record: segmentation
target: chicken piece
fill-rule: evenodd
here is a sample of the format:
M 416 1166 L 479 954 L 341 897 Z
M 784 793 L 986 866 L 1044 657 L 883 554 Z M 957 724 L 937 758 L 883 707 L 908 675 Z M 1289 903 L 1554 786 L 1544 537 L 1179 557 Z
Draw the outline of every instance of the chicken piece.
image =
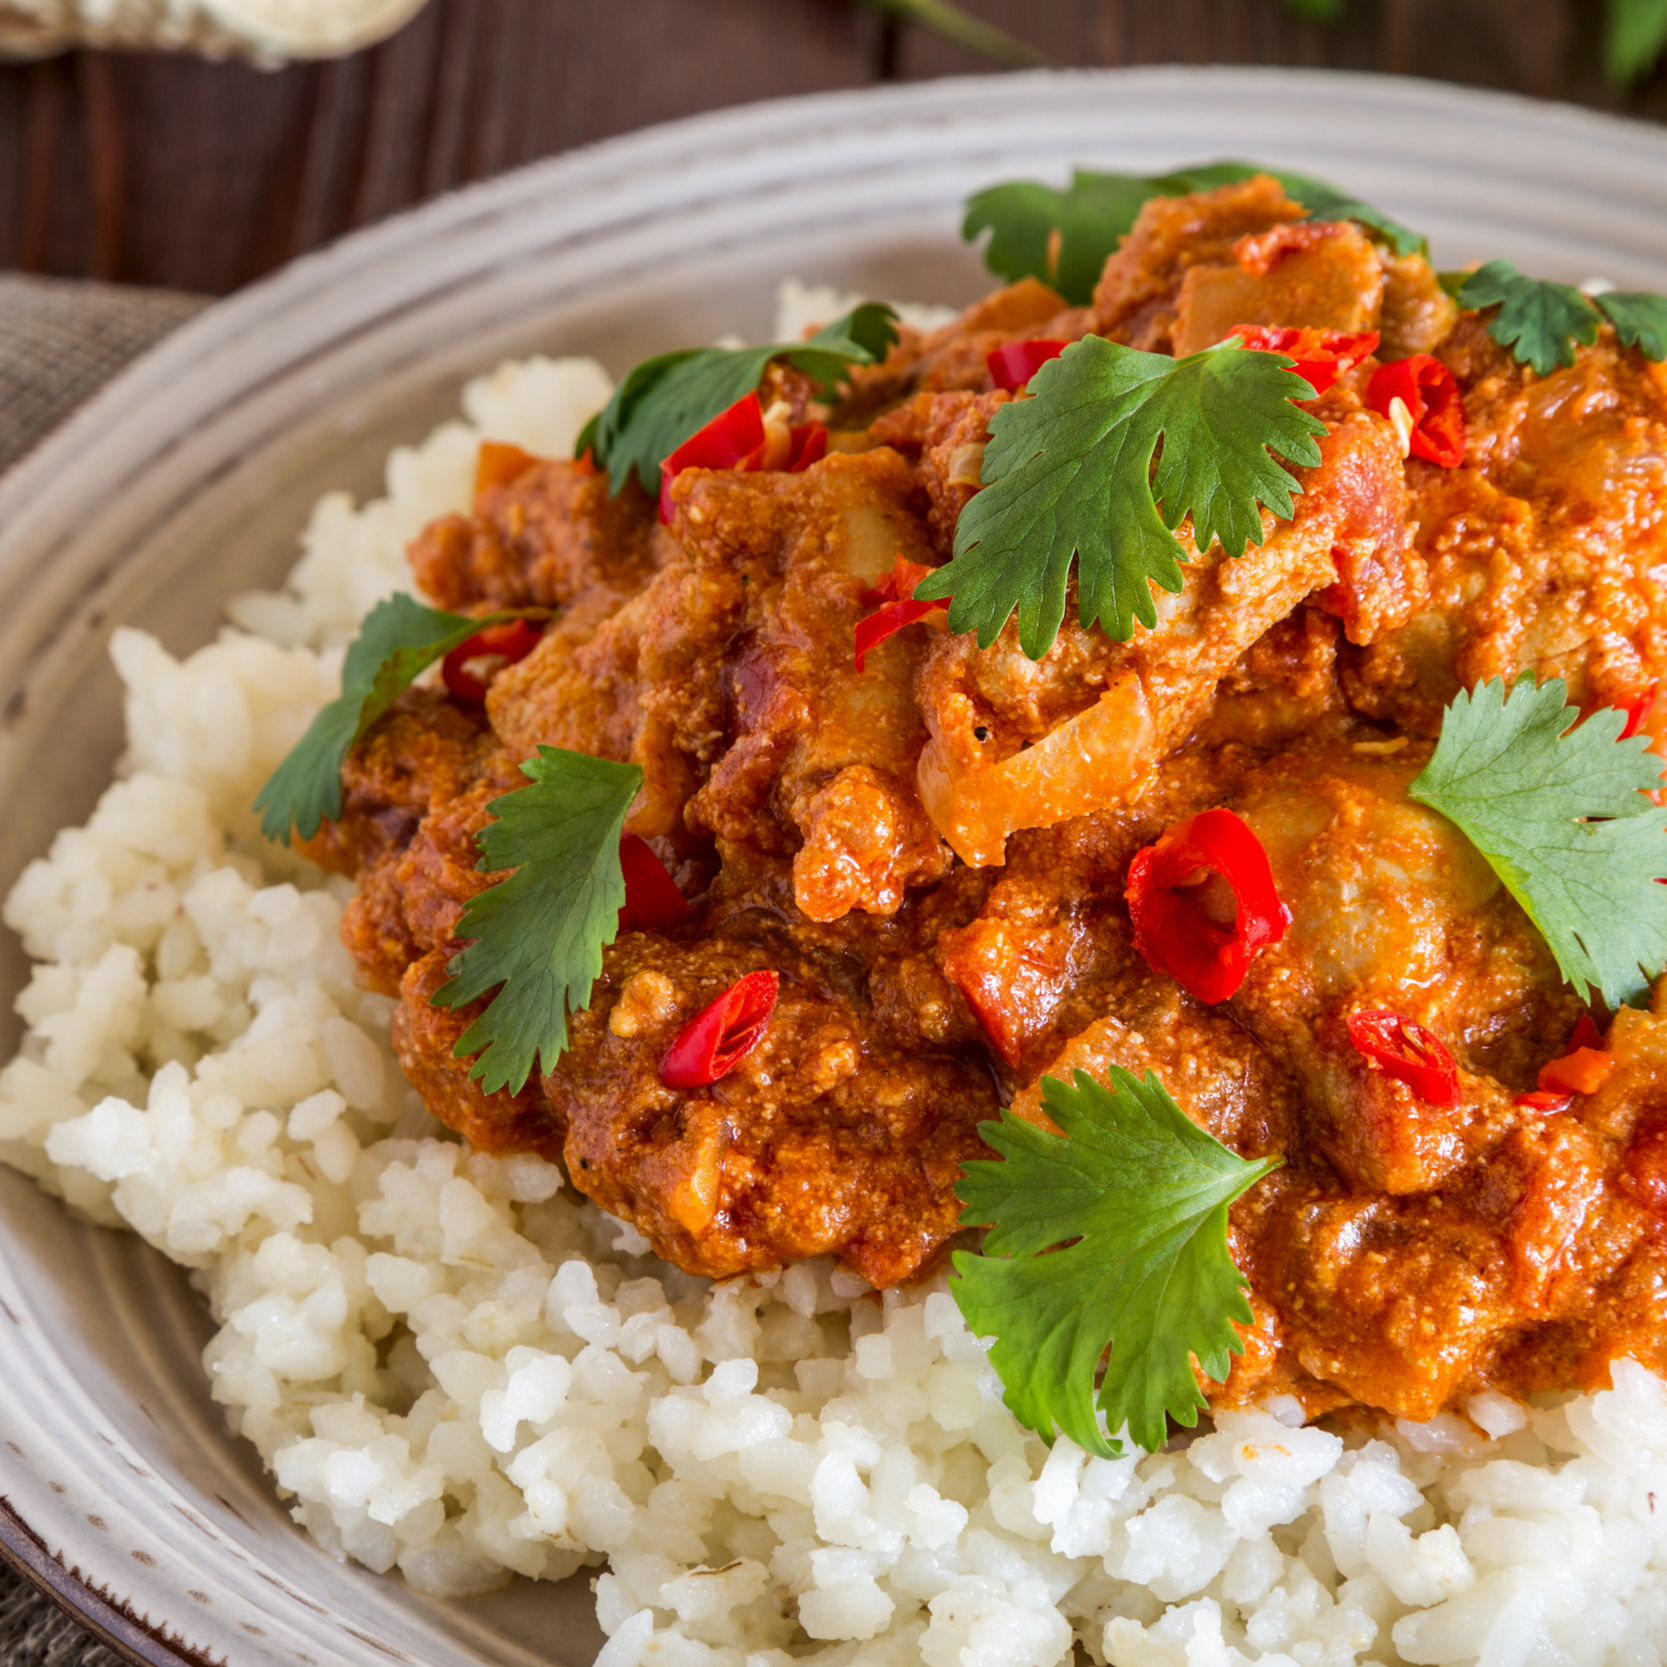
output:
M 477 496 L 471 516 L 449 515 L 432 522 L 412 544 L 408 557 L 418 586 L 437 606 L 461 612 L 535 606 L 577 610 L 588 618 L 599 617 L 639 590 L 674 551 L 658 524 L 652 502 L 634 486 L 613 498 L 606 476 L 568 461 L 541 461 L 512 480 L 489 486 Z
M 400 1002 L 393 1017 L 393 1042 L 403 1072 L 421 1095 L 429 1111 L 478 1150 L 496 1155 L 531 1151 L 553 1162 L 562 1153 L 565 1127 L 535 1074 L 518 1093 L 503 1089 L 489 1093 L 469 1075 L 472 1061 L 455 1059 L 453 1049 L 487 1004 L 486 997 L 458 1009 L 432 1005 L 432 998 L 449 979 L 448 962 L 456 946 L 429 951 L 409 964 L 402 980 Z
M 876 420 L 871 431 L 874 437 L 918 458 L 919 476 L 931 503 L 928 521 L 941 560 L 952 556 L 956 524 L 966 503 L 982 486 L 982 469 L 990 419 L 1012 396 L 1003 390 L 979 394 L 960 392 L 917 395 L 912 402 Z
M 1417 744 L 1384 756 L 1370 739 L 1357 754 L 1293 748 L 1259 772 L 1226 801 L 1250 824 L 1268 854 L 1277 890 L 1293 917 L 1283 942 L 1260 951 L 1229 1008 L 1302 1083 L 1310 1110 L 1309 1133 L 1352 1187 L 1394 1194 L 1433 1192 L 1464 1165 L 1494 1149 L 1520 1118 L 1513 1093 L 1531 1087 L 1549 1035 L 1566 1036 L 1579 1012 L 1545 944 L 1485 860 L 1445 818 L 1406 797 L 1405 787 L 1427 762 L 1429 748 Z M 1460 1066 L 1460 1097 L 1455 1107 L 1433 1107 L 1357 1053 L 1345 1024 L 1350 1013 L 1386 1008 L 1436 1032 Z
M 298 845 L 304 854 L 338 871 L 356 875 L 360 884 L 343 917 L 342 936 L 369 987 L 396 995 L 407 966 L 423 949 L 412 933 L 399 868 L 429 812 L 492 783 L 487 798 L 512 785 L 513 768 L 480 716 L 428 688 L 409 690 L 350 752 L 343 766 L 343 813 L 338 822 L 324 824 L 316 838 Z
M 980 651 L 971 635 L 943 638 L 929 656 L 916 691 L 931 737 L 919 761 L 919 791 L 936 828 L 965 862 L 999 865 L 1007 834 L 1124 802 L 1140 793 L 1157 764 L 1180 745 L 1208 714 L 1220 680 L 1255 641 L 1315 591 L 1329 591 L 1348 575 L 1345 625 L 1361 636 L 1375 635 L 1403 618 L 1421 594 L 1421 574 L 1406 556 L 1405 492 L 1399 445 L 1388 422 L 1358 410 L 1323 437 L 1321 466 L 1303 473 L 1293 520 L 1264 515 L 1264 543 L 1230 559 L 1217 543 L 1200 556 L 1183 529 L 1184 585 L 1179 594 L 1153 591 L 1159 623 L 1121 644 L 1077 624 L 1071 603 L 1057 641 L 1039 663 L 1025 658 L 1012 620 L 990 650 Z
M 1235 245 L 1232 263 L 1190 265 L 1177 294 L 1171 348 L 1178 358 L 1223 341 L 1236 325 L 1305 326 L 1349 332 L 1371 329 L 1380 315 L 1384 285 L 1383 269 L 1369 241 L 1353 223 L 1305 220 L 1241 238 Z
M 1618 345 L 1608 327 L 1572 366 L 1539 378 L 1486 336 L 1484 317 L 1467 315 L 1441 351 L 1464 392 L 1469 442 L 1464 466 L 1448 471 L 1414 459 L 1407 467 L 1415 547 L 1429 574 L 1428 597 L 1406 622 L 1344 658 L 1344 687 L 1356 709 L 1423 735 L 1437 734 L 1443 709 L 1458 690 L 1500 676 L 1510 683 L 1525 672 L 1566 678 L 1572 700 L 1585 707 L 1628 703 L 1667 673 L 1667 603 L 1660 578 L 1667 560 L 1667 370 Z
M 1089 312 L 1087 330 L 1144 351 L 1172 352 L 1183 284 L 1192 268 L 1237 266 L 1234 249 L 1239 240 L 1303 218 L 1305 212 L 1271 176 L 1261 175 L 1204 193 L 1149 199 L 1119 248 L 1106 263 Z
M 796 904 L 811 919 L 830 920 L 855 908 L 883 914 L 895 910 L 906 888 L 939 879 L 949 861 L 914 793 L 913 774 L 925 733 L 911 693 L 928 630 L 908 627 L 870 651 L 860 676 L 853 667 L 855 625 L 872 607 L 871 592 L 899 557 L 929 565 L 933 554 L 913 505 L 913 476 L 897 453 L 884 448 L 857 456 L 833 456 L 801 475 L 690 473 L 678 481 L 676 527 L 697 570 L 741 575 L 746 608 L 722 673 L 728 745 L 686 811 L 689 823 L 728 843 L 793 853 Z
M 1010 341 L 1037 338 L 1073 341 L 1085 333 L 1088 318 L 1084 309 L 1068 307 L 1063 298 L 1035 278 L 1025 278 L 980 299 L 949 324 L 924 334 L 905 327 L 887 359 L 879 366 L 855 367 L 831 420 L 836 428 L 862 423 L 887 406 L 914 394 L 961 390 L 984 392 L 993 386 L 986 362 L 988 353 Z
M 962 1162 L 982 1151 L 976 1124 L 996 1113 L 995 1087 L 985 1071 L 942 1054 L 900 1050 L 887 1041 L 843 960 L 806 954 L 780 929 L 757 914 L 739 917 L 694 944 L 628 933 L 606 950 L 604 971 L 588 1009 L 573 1019 L 570 1049 L 543 1086 L 568 1129 L 565 1151 L 569 1172 L 580 1190 L 645 1233 L 663 1257 L 717 1277 L 835 1253 L 877 1288 L 918 1276 L 956 1229 L 959 1207 L 952 1190 Z M 704 1089 L 672 1090 L 659 1081 L 659 1064 L 680 1029 L 745 973 L 768 968 L 780 974 L 780 995 L 763 1040 L 729 1074 Z

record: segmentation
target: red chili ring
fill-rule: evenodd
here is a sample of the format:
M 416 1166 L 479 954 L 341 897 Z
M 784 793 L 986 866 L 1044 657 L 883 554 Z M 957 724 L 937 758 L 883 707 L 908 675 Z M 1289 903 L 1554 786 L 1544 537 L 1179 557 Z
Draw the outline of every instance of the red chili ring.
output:
M 1170 975 L 1200 1001 L 1214 1003 L 1227 999 L 1241 986 L 1251 958 L 1264 947 L 1281 941 L 1291 921 L 1290 913 L 1278 896 L 1266 852 L 1252 829 L 1230 809 L 1211 809 L 1175 826 L 1132 859 L 1126 892 L 1136 946 L 1154 969 Z M 1210 875 L 1219 875 L 1233 895 L 1233 923 L 1231 927 L 1205 913 L 1204 886 Z
M 663 1058 L 659 1072 L 661 1083 L 670 1088 L 698 1088 L 721 1079 L 758 1045 L 768 1026 L 778 998 L 779 976 L 775 971 L 756 971 L 741 978 L 682 1029 Z
M 528 656 L 542 638 L 542 626 L 526 619 L 518 619 L 491 626 L 471 637 L 444 657 L 441 677 L 454 698 L 467 704 L 483 704 L 489 684 L 468 670 L 468 663 L 475 659 L 498 658 L 505 667 Z

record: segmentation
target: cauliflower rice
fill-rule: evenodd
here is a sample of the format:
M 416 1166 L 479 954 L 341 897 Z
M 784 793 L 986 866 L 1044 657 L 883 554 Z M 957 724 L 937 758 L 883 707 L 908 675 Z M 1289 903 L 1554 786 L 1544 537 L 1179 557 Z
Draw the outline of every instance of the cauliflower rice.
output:
M 140 631 L 117 631 L 111 650 L 127 691 L 128 754 L 87 826 L 64 831 L 14 886 L 3 915 L 39 963 L 17 1004 L 29 1036 L 0 1077 L 0 1155 L 97 1222 L 127 1226 L 198 1275 L 218 1326 L 204 1362 L 232 1430 L 255 1444 L 297 1520 L 324 1549 L 448 1598 L 588 1571 L 607 1643 L 598 1667 L 785 1667 L 786 1662 L 1054 1667 L 1074 1651 L 1120 1667 L 1348 1667 L 1365 1662 L 1540 1667 L 1661 1667 L 1667 1647 L 1667 1385 L 1628 1360 L 1610 1390 L 1531 1410 L 1492 1394 L 1431 1422 L 1343 1432 L 1303 1427 L 1295 1402 L 1227 1415 L 1175 1450 L 1106 1462 L 1061 1439 L 1051 1451 L 1014 1420 L 943 1279 L 881 1297 L 829 1262 L 713 1285 L 658 1262 L 639 1233 L 575 1194 L 549 1163 L 474 1155 L 430 1118 L 393 1061 L 387 998 L 358 989 L 336 929 L 351 888 L 259 839 L 249 804 L 336 685 L 342 648 L 374 601 L 409 584 L 403 546 L 435 514 L 466 508 L 481 438 L 562 453 L 610 385 L 593 361 L 531 359 L 468 385 L 466 417 L 389 459 L 386 497 L 357 508 L 339 493 L 319 501 L 284 592 L 238 598 L 219 641 L 178 662 Z M 783 297 L 798 316 L 836 303 L 799 285 Z

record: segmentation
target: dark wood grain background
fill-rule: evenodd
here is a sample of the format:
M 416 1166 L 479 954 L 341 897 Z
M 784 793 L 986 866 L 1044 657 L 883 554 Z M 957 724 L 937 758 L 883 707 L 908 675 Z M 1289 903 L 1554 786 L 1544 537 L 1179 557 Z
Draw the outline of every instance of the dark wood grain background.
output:
M 0 266 L 220 293 L 237 287 L 299 253 L 451 187 L 632 128 L 740 101 L 989 69 L 988 63 L 919 29 L 889 21 L 851 0 L 433 0 L 411 25 L 382 45 L 344 60 L 269 71 L 171 56 L 82 52 L 0 69 Z M 1276 0 L 967 0 L 971 9 L 1067 64 L 1205 62 L 1319 65 L 1409 73 L 1577 101 L 1667 121 L 1667 74 L 1623 94 L 1605 85 L 1598 66 L 1602 0 L 1349 0 L 1339 25 L 1301 23 Z

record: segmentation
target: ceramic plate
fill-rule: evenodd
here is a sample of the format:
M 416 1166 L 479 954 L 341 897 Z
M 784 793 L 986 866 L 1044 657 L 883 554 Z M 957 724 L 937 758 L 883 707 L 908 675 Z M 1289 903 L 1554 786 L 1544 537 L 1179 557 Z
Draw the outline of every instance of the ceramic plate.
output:
M 1147 171 L 1219 156 L 1247 156 L 1334 178 L 1430 234 L 1438 265 L 1503 254 L 1540 275 L 1667 291 L 1667 132 L 1565 109 L 1405 81 L 1286 71 L 1156 70 L 971 79 L 763 105 L 653 130 L 500 179 L 359 235 L 208 311 L 131 369 L 1 485 L 0 499 L 0 887 L 94 805 L 120 747 L 119 689 L 104 652 L 113 625 L 136 623 L 181 653 L 211 638 L 229 594 L 279 580 L 312 499 L 328 487 L 374 492 L 386 452 L 454 411 L 460 381 L 508 354 L 594 351 L 617 372 L 647 353 L 736 331 L 763 340 L 777 280 L 788 273 L 882 296 L 966 302 L 990 283 L 956 232 L 967 192 L 1004 176 L 1063 178 L 1071 163 Z M 0 1525 L 4 1553 L 131 1660 L 230 1662 L 236 1667 L 590 1663 L 600 1644 L 586 1584 L 518 1585 L 491 1599 L 441 1603 L 326 1556 L 292 1526 L 250 1453 L 227 1435 L 198 1363 L 208 1327 L 182 1275 L 133 1237 L 87 1228 L 10 1171 L 0 1174 Z M 27 975 L 8 933 L 0 957 L 5 1010 Z

